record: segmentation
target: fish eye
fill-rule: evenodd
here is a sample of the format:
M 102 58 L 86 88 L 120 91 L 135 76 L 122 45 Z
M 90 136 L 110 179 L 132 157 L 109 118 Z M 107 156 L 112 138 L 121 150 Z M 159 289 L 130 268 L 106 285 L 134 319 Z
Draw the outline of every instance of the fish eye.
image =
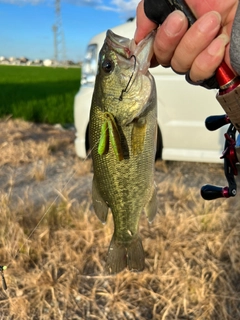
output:
M 104 60 L 102 64 L 102 69 L 105 71 L 103 72 L 110 73 L 113 71 L 114 67 L 114 63 L 110 60 Z

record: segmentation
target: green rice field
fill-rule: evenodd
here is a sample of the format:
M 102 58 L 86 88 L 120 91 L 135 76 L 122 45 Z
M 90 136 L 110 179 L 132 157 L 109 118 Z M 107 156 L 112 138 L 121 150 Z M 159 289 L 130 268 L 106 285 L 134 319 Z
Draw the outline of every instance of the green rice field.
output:
M 28 121 L 51 123 L 51 124 L 58 123 L 64 124 L 67 123 L 73 123 L 73 106 L 74 96 L 79 89 L 80 83 L 80 68 L 60 68 L 21 66 L 0 66 L 0 117 L 11 116 L 14 118 L 21 118 Z

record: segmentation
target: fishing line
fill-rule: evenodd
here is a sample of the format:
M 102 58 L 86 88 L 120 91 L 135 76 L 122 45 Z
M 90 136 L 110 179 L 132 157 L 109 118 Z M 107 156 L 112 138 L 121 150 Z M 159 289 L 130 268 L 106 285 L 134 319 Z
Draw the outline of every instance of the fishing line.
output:
M 22 246 L 18 249 L 17 248 L 16 252 L 9 263 L 7 265 L 3 266 L 0 265 L 0 273 L 2 280 L 2 286 L 5 291 L 7 290 L 7 284 L 4 275 L 4 270 L 6 270 L 11 264 L 13 260 L 15 260 L 19 253 L 23 248 L 39 226 L 42 222 L 43 220 L 49 212 L 50 210 L 60 197 L 60 194 L 58 194 L 44 213 L 36 225 L 31 231 L 28 236 L 23 242 Z M 65 184 L 61 190 L 60 193 L 62 193 L 66 188 L 69 184 L 73 177 L 76 172 L 76 170 L 74 170 Z M 89 151 L 87 155 L 83 161 L 83 163 L 87 160 L 92 152 L 97 146 L 100 140 L 100 137 L 99 139 L 95 144 Z
M 131 60 L 131 58 L 134 58 L 134 65 L 132 73 L 126 86 L 125 89 L 122 89 L 119 99 L 119 101 L 122 101 L 123 99 L 123 95 L 126 91 L 127 93 L 128 87 L 129 87 L 133 76 L 135 72 L 136 66 L 136 64 L 137 60 L 135 55 L 133 55 L 128 59 Z

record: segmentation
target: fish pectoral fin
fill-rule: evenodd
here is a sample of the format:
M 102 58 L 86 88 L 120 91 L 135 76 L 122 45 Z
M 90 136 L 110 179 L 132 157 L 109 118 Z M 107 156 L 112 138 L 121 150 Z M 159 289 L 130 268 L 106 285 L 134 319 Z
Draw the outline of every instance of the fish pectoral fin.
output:
M 142 118 L 141 121 L 139 120 L 134 121 L 133 124 L 131 139 L 132 152 L 134 156 L 139 154 L 142 153 L 144 146 L 145 139 L 146 133 L 146 123 Z
M 97 216 L 102 223 L 106 223 L 108 212 L 108 207 L 106 203 L 102 197 L 99 192 L 94 178 L 93 177 L 92 190 L 92 198 L 94 210 Z
M 157 212 L 157 192 L 154 184 L 152 187 L 151 196 L 149 200 L 144 209 L 145 212 L 148 218 L 148 221 L 151 222 L 152 222 L 155 217 L 155 216 Z

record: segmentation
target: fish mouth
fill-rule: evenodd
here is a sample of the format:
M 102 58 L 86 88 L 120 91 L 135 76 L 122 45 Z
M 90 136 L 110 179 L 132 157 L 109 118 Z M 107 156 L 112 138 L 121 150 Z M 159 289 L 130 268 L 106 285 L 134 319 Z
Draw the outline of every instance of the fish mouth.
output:
M 124 117 L 115 115 L 118 119 L 118 121 L 122 126 L 126 126 L 133 122 L 137 118 L 141 115 L 152 101 L 152 89 L 154 85 L 154 79 L 148 70 L 150 66 L 150 62 L 153 55 L 153 42 L 155 37 L 156 31 L 151 32 L 150 34 L 137 44 L 135 42 L 133 38 L 132 40 L 118 35 L 109 30 L 108 29 L 105 41 L 107 47 L 106 50 L 112 50 L 116 55 L 117 62 L 120 68 L 126 75 L 126 86 L 122 88 L 118 100 L 121 101 L 126 99 L 126 103 L 130 103 L 132 106 L 125 115 Z M 132 103 L 132 99 L 135 101 Z
M 155 37 L 156 31 L 153 31 L 141 41 L 137 45 L 133 39 L 131 40 L 127 38 L 120 36 L 116 34 L 110 30 L 108 30 L 106 36 L 106 42 L 110 48 L 118 53 L 122 57 L 126 59 L 131 59 L 133 56 L 135 60 L 135 71 L 140 72 L 143 74 L 146 74 L 150 66 L 150 62 L 152 58 L 153 54 L 153 42 Z

